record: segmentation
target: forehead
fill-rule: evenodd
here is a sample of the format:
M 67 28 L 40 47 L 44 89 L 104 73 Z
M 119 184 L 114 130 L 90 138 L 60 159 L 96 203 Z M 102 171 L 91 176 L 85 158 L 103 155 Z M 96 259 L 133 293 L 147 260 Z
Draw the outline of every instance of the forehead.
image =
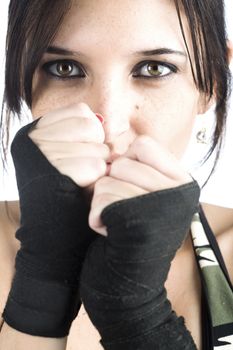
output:
M 126 54 L 142 48 L 146 49 L 167 46 L 172 49 L 183 49 L 185 52 L 185 47 L 174 2 L 175 1 L 169 0 L 80 0 L 75 0 L 66 16 L 55 38 L 54 43 L 73 49 L 80 46 L 90 48 L 90 47 L 106 50 L 106 48 L 118 50 L 125 49 Z M 185 29 L 187 40 L 188 36 L 186 22 L 182 15 L 182 20 Z

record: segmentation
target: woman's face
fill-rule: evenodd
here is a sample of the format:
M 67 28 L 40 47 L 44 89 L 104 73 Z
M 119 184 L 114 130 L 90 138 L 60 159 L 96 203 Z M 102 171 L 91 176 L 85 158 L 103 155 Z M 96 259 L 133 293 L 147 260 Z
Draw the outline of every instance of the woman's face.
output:
M 50 48 L 44 55 L 35 73 L 33 81 L 33 96 L 32 113 L 35 118 L 55 109 L 78 102 L 84 102 L 91 108 L 93 112 L 102 114 L 104 118 L 105 140 L 114 154 L 122 154 L 127 150 L 129 145 L 138 135 L 147 134 L 158 141 L 179 158 L 185 151 L 196 115 L 203 112 L 202 99 L 194 84 L 189 61 L 173 1 L 167 0 L 79 0 L 74 2 L 52 44 L 55 49 Z M 186 29 L 186 38 L 191 52 L 191 46 L 189 34 Z M 59 51 L 55 48 L 61 48 L 70 52 Z M 186 25 L 185 18 L 183 18 L 185 29 Z

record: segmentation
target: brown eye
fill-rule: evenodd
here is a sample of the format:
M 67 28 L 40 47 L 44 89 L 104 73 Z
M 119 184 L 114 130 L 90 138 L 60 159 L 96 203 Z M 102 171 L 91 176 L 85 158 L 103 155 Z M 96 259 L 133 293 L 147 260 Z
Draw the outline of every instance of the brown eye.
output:
M 57 71 L 61 76 L 65 76 L 65 77 L 71 73 L 72 73 L 73 69 L 72 65 L 69 63 L 58 63 L 57 66 Z
M 156 63 L 152 64 L 148 64 L 148 70 L 147 68 L 148 72 L 152 75 L 157 76 L 163 75 L 163 74 L 166 69 L 167 68 L 163 66 Z M 167 69 L 168 71 L 168 68 Z
M 136 74 L 134 74 L 134 77 L 141 78 L 162 78 L 167 76 L 173 73 L 176 73 L 178 69 L 177 68 L 177 67 L 171 64 L 153 61 L 147 61 L 139 64 L 136 68 Z
M 156 62 L 151 62 L 141 67 L 141 72 L 146 76 L 156 77 L 165 76 L 171 73 L 171 69 L 166 66 L 163 65 Z
M 46 63 L 42 66 L 42 68 L 46 73 L 48 75 L 52 77 L 54 77 L 61 80 L 64 79 L 80 78 L 84 78 L 86 76 L 83 69 L 77 63 L 77 62 L 70 60 L 59 60 L 55 61 L 51 61 Z

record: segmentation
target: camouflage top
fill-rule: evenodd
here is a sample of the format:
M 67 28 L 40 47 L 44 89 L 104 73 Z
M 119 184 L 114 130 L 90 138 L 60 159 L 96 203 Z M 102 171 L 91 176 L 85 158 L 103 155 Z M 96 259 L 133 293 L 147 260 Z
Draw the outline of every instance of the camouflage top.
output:
M 202 302 L 203 336 L 203 350 L 233 350 L 233 288 L 223 259 L 215 237 L 209 226 L 201 206 L 200 211 L 194 215 L 191 227 L 193 242 L 201 277 L 202 285 Z

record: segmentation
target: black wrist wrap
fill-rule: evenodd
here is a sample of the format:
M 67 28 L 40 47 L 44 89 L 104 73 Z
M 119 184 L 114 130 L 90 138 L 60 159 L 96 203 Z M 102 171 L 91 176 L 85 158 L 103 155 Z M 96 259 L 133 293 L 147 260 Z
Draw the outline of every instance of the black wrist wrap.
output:
M 20 241 L 21 246 L 17 254 L 15 266 L 16 271 L 3 316 L 5 321 L 14 328 L 22 332 L 37 336 L 60 337 L 67 335 L 72 321 L 77 314 L 81 304 L 79 296 L 79 278 L 87 248 L 95 236 L 88 228 L 88 211 L 84 202 L 82 191 L 70 178 L 59 173 L 57 169 L 53 167 L 39 149 L 28 136 L 28 131 L 39 121 L 37 120 L 22 128 L 17 134 L 12 144 L 11 150 L 15 167 L 20 199 L 21 220 L 20 227 L 16 233 L 16 238 Z
M 117 202 L 107 207 L 102 214 L 102 221 L 107 228 L 108 236 L 99 238 L 90 246 L 83 268 L 81 282 L 81 295 L 85 307 L 93 323 L 99 331 L 102 338 L 101 342 L 106 350 L 123 350 L 182 349 L 196 349 L 192 337 L 184 325 L 182 318 L 178 318 L 171 308 L 164 285 L 169 271 L 172 259 L 188 233 L 193 215 L 197 210 L 200 190 L 195 181 L 184 185 Z

